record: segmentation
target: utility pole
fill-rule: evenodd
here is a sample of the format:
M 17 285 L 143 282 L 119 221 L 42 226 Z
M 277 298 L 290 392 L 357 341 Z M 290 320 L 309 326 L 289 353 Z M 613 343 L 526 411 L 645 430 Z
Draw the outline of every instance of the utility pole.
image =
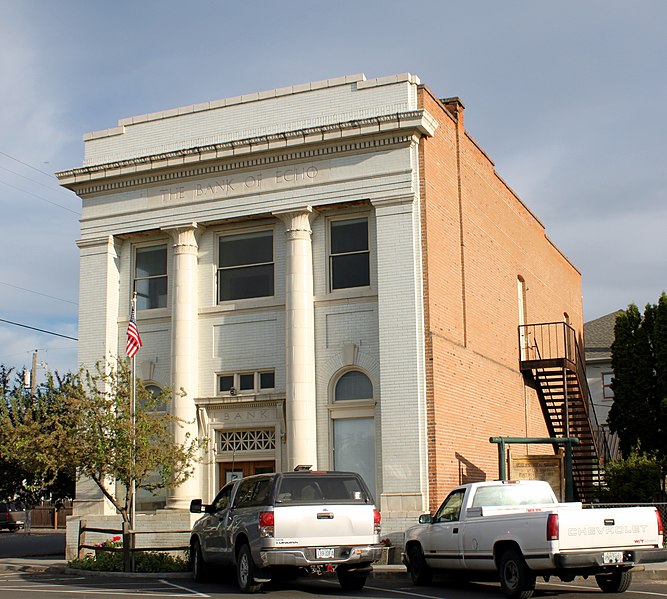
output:
M 32 361 L 31 378 L 31 396 L 35 398 L 36 392 L 37 368 L 38 360 L 38 351 L 39 350 L 35 349 L 33 355 Z

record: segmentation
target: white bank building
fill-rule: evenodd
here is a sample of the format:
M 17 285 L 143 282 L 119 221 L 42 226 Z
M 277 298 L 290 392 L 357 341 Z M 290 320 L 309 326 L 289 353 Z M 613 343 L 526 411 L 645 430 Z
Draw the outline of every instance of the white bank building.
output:
M 179 442 L 188 433 L 210 439 L 209 454 L 191 479 L 161 496 L 139 495 L 137 511 L 187 510 L 191 498 L 212 499 L 220 487 L 234 476 L 290 470 L 301 464 L 322 470 L 353 470 L 362 474 L 381 507 L 385 531 L 400 530 L 428 507 L 425 373 L 418 143 L 423 136 L 432 136 L 438 123 L 418 105 L 418 78 L 408 74 L 370 80 L 361 75 L 311 83 L 123 119 L 113 128 L 86 134 L 83 166 L 57 174 L 61 183 L 81 197 L 79 363 L 88 369 L 107 356 L 123 355 L 132 295 L 137 292 L 137 321 L 143 344 L 136 357 L 138 374 L 146 385 L 185 391 L 174 396 L 173 411 L 186 424 L 175 433 Z M 91 483 L 79 483 L 74 516 L 112 515 L 112 509 Z

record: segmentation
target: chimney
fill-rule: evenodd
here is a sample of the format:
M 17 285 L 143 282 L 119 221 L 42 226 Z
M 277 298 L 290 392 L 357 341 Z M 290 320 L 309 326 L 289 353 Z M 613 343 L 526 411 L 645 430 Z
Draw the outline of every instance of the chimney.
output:
M 451 97 L 449 98 L 440 99 L 440 100 L 447 110 L 454 118 L 457 122 L 459 126 L 463 128 L 464 122 L 464 112 L 465 108 L 460 98 L 456 97 Z

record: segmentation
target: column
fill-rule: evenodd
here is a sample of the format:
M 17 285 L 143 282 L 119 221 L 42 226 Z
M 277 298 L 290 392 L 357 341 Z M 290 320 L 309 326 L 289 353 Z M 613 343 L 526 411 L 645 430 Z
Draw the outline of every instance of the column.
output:
M 125 327 L 119 327 L 120 281 L 120 259 L 121 251 L 131 251 L 130 243 L 123 246 L 122 240 L 109 236 L 77 241 L 80 251 L 79 328 L 78 363 L 94 374 L 96 362 L 110 359 L 118 354 L 124 357 Z M 117 512 L 92 479 L 81 477 L 76 480 L 76 495 L 73 512 L 75 516 L 103 515 L 111 515 Z M 125 319 L 129 318 L 129 305 L 125 314 Z M 124 346 L 118 347 L 119 335 Z M 113 489 L 113 481 L 109 481 L 109 485 Z
M 311 465 L 313 469 L 317 469 L 316 400 L 315 373 L 315 348 L 311 222 L 317 216 L 310 206 L 300 210 L 273 213 L 285 223 L 286 231 L 286 421 L 287 447 L 287 470 L 293 470 L 296 465 Z
M 178 445 L 198 437 L 195 400 L 197 392 L 198 320 L 198 282 L 197 271 L 198 245 L 195 237 L 196 223 L 190 225 L 169 229 L 173 242 L 173 254 L 171 275 L 171 384 L 173 395 L 173 414 L 182 421 L 174 429 L 174 440 Z M 199 485 L 196 477 L 191 477 L 181 485 L 168 491 L 166 508 L 171 509 L 189 509 L 190 499 L 199 496 Z M 182 389 L 186 394 L 182 396 Z

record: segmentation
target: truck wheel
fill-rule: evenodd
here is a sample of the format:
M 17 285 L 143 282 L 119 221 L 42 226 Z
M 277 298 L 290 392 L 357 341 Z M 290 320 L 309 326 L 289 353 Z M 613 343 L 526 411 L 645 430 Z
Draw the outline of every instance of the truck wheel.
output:
M 195 539 L 191 542 L 190 552 L 191 566 L 194 580 L 197 582 L 203 582 L 209 579 L 210 575 L 210 569 L 203 556 L 199 540 Z
M 632 580 L 632 571 L 627 570 L 613 572 L 611 575 L 596 575 L 595 578 L 598 585 L 602 592 L 609 593 L 624 593 L 629 587 Z
M 499 572 L 501 587 L 506 596 L 516 599 L 529 599 L 533 594 L 535 586 L 535 577 L 531 572 L 521 554 L 515 550 L 508 550 L 501 556 Z
M 257 593 L 261 588 L 263 584 L 254 582 L 254 565 L 249 545 L 243 544 L 240 549 L 237 558 L 237 572 L 238 586 L 243 593 Z
M 350 572 L 344 569 L 337 569 L 337 577 L 342 590 L 345 591 L 358 591 L 362 589 L 366 582 L 368 575 L 367 573 L 361 574 L 357 574 L 353 572 Z
M 425 560 L 420 546 L 414 544 L 409 551 L 409 571 L 414 585 L 421 586 L 429 585 L 432 580 L 432 570 L 426 562 Z

